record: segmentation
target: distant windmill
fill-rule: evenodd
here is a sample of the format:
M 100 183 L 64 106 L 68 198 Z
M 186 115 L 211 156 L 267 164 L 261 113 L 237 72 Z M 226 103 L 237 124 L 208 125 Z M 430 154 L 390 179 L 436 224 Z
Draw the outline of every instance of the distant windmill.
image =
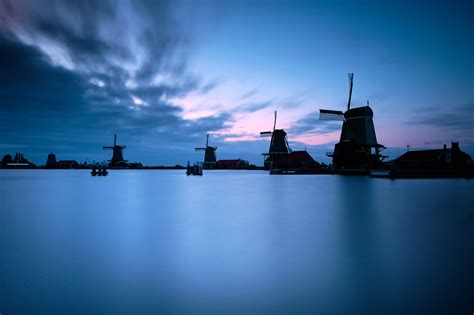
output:
M 343 124 L 339 142 L 335 146 L 334 153 L 328 154 L 328 156 L 332 157 L 334 166 L 339 169 L 350 168 L 370 168 L 381 162 L 384 157 L 380 154 L 380 150 L 386 148 L 382 145 L 377 143 L 376 135 L 373 120 L 373 112 L 368 103 L 367 106 L 351 108 L 351 102 L 354 73 L 348 73 L 349 85 L 349 97 L 347 105 L 347 112 L 332 110 L 320 109 L 320 120 L 342 120 Z
M 208 169 L 213 167 L 217 160 L 216 159 L 216 153 L 217 147 L 209 146 L 209 134 L 207 134 L 206 139 L 206 143 L 205 147 L 203 147 L 195 148 L 195 151 L 203 151 L 205 152 L 203 165 L 205 169 Z
M 106 150 L 113 150 L 113 153 L 112 158 L 109 162 L 110 165 L 116 165 L 120 163 L 124 163 L 128 162 L 123 158 L 123 149 L 127 148 L 125 147 L 127 146 L 116 145 L 117 140 L 117 136 L 118 135 L 114 134 L 114 142 L 113 146 L 104 146 L 103 149 Z
M 274 121 L 273 130 L 269 131 L 261 132 L 260 136 L 264 137 L 271 136 L 270 146 L 268 153 L 263 153 L 265 160 L 264 164 L 265 168 L 272 168 L 277 162 L 281 157 L 289 155 L 291 152 L 287 139 L 287 135 L 284 129 L 276 129 L 277 115 L 277 110 L 274 113 Z

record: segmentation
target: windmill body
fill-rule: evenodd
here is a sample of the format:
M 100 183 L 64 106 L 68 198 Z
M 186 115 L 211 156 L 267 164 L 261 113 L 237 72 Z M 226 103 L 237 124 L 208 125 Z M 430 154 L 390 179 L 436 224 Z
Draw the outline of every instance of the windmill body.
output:
M 382 161 L 384 157 L 379 152 L 386 147 L 377 142 L 377 138 L 373 121 L 373 112 L 369 105 L 355 108 L 350 108 L 351 100 L 353 80 L 353 74 L 349 74 L 350 93 L 346 112 L 320 109 L 320 120 L 343 120 L 343 123 L 339 142 L 335 146 L 334 152 L 328 155 L 333 158 L 333 165 L 338 169 L 367 169 L 377 167 Z
M 271 136 L 271 139 L 268 153 L 262 153 L 265 157 L 264 164 L 265 169 L 269 169 L 277 166 L 280 159 L 289 155 L 291 152 L 287 139 L 287 135 L 284 129 L 276 129 L 277 112 L 275 111 L 274 125 L 272 131 L 267 131 L 259 133 L 262 136 Z
M 207 134 L 206 139 L 206 146 L 204 147 L 195 148 L 195 151 L 203 151 L 205 152 L 204 157 L 204 161 L 203 165 L 204 169 L 208 169 L 213 168 L 214 165 L 217 161 L 216 157 L 216 153 L 217 147 L 209 146 L 209 134 Z
M 124 159 L 123 154 L 123 150 L 127 147 L 125 146 L 118 145 L 116 144 L 117 140 L 117 136 L 115 133 L 114 138 L 114 142 L 113 146 L 104 146 L 103 149 L 106 150 L 111 150 L 113 151 L 112 158 L 113 159 L 109 160 L 109 165 L 112 166 L 122 166 L 127 165 L 127 161 L 125 160 Z

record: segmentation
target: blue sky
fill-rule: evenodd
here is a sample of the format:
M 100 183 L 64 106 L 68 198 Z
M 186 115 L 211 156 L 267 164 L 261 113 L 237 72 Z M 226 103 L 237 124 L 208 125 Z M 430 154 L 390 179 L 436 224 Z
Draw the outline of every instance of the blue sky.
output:
M 44 163 L 48 152 L 55 152 L 59 159 L 102 160 L 109 158 L 110 152 L 100 150 L 101 146 L 109 144 L 114 133 L 119 133 L 119 142 L 127 145 L 126 158 L 148 164 L 180 164 L 201 158 L 192 148 L 203 145 L 207 131 L 212 134 L 211 142 L 219 147 L 218 158 L 242 158 L 261 164 L 261 153 L 268 148 L 268 139 L 258 138 L 258 132 L 272 128 L 273 110 L 278 110 L 278 127 L 285 128 L 293 149 L 307 149 L 317 160 L 329 162 L 324 155 L 338 140 L 340 123 L 319 122 L 318 108 L 344 109 L 348 93 L 347 72 L 355 72 L 353 106 L 364 105 L 368 99 L 374 110 L 378 141 L 388 147 L 387 151 L 393 158 L 409 144 L 412 148 L 437 147 L 456 140 L 468 152 L 474 154 L 474 24 L 474 5 L 469 1 L 260 1 L 199 1 L 195 2 L 127 1 L 73 2 L 41 1 L 1 1 L 0 6 L 1 81 L 0 94 L 0 153 L 22 152 L 36 163 Z

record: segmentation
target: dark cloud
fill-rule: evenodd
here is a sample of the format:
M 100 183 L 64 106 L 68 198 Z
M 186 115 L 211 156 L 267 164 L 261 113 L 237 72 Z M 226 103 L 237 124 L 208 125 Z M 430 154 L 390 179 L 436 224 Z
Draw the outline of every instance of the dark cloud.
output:
M 174 149 L 183 152 L 192 149 L 207 132 L 221 129 L 232 117 L 226 114 L 189 121 L 182 118 L 182 109 L 169 101 L 173 98 L 184 96 L 191 92 L 206 92 L 215 87 L 219 82 L 208 82 L 202 85 L 203 80 L 188 73 L 186 64 L 188 47 L 187 38 L 175 18 L 168 2 L 162 1 L 41 1 L 26 2 L 14 0 L 0 2 L 0 141 L 3 150 L 20 147 L 33 159 L 41 163 L 50 150 L 81 160 L 86 156 L 98 159 L 107 159 L 109 153 L 101 151 L 101 146 L 108 143 L 113 133 L 119 133 L 119 139 L 127 144 L 130 152 L 125 153 L 138 159 L 146 155 L 145 163 L 173 163 L 167 159 L 173 154 L 152 154 L 151 149 L 164 148 Z
M 63 110 L 67 107 L 78 107 L 83 102 L 81 92 L 85 85 L 82 77 L 74 73 L 59 67 L 53 67 L 46 61 L 44 55 L 40 53 L 37 49 L 17 43 L 7 39 L 0 38 L 0 78 L 0 89 L 1 111 L 12 111 L 36 109 L 41 111 L 58 110 Z M 65 98 L 69 102 L 64 102 Z
M 465 132 L 469 132 L 472 138 L 474 135 L 474 102 L 467 103 L 455 106 L 443 106 L 435 107 L 433 106 L 416 112 L 416 116 L 411 118 L 406 124 L 425 125 L 457 131 Z

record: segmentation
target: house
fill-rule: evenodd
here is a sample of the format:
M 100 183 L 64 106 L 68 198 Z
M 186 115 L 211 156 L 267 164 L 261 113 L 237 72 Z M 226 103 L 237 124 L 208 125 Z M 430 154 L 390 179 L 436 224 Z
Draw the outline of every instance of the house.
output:
M 319 168 L 320 164 L 313 159 L 310 154 L 306 151 L 293 151 L 287 155 L 283 156 L 277 161 L 276 166 L 278 168 Z
M 473 172 L 473 165 L 471 157 L 460 149 L 458 142 L 452 142 L 450 149 L 446 145 L 441 149 L 419 150 L 406 152 L 392 163 L 391 176 L 394 177 L 471 177 Z

